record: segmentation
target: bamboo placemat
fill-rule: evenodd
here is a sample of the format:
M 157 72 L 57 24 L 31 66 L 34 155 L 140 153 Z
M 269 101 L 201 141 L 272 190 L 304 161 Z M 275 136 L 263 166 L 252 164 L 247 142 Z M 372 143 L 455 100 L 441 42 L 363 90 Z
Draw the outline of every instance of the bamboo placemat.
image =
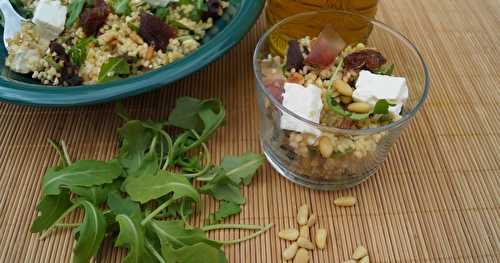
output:
M 272 222 L 276 225 L 270 232 L 246 243 L 224 248 L 231 262 L 281 262 L 280 255 L 286 244 L 277 238 L 277 230 L 294 225 L 296 209 L 301 203 L 309 203 L 319 216 L 319 222 L 329 230 L 330 236 L 326 250 L 315 252 L 312 262 L 341 262 L 349 257 L 356 246 L 362 244 L 368 248 L 372 262 L 500 262 L 500 0 L 469 1 L 465 0 L 383 0 L 378 18 L 404 33 L 419 47 L 429 65 L 432 77 L 432 88 L 429 100 L 395 145 L 381 170 L 372 178 L 358 187 L 340 192 L 319 192 L 299 187 L 278 176 L 268 165 L 261 169 L 253 184 L 243 191 L 249 202 L 232 222 L 263 224 Z M 29 232 L 39 194 L 41 177 L 47 167 L 56 163 L 57 157 L 46 142 L 47 138 L 63 138 L 69 145 L 73 158 L 110 158 L 116 150 L 116 130 L 122 122 L 113 114 L 114 104 L 66 109 L 37 108 L 0 104 L 0 262 L 69 262 L 74 240 L 71 231 L 60 230 L 42 242 Z M 126 100 L 125 105 L 133 115 L 143 118 L 163 119 L 172 107 L 176 97 L 187 95 L 204 98 L 221 97 L 228 111 L 227 123 L 213 138 L 210 148 L 218 160 L 223 155 L 260 150 L 258 136 L 258 120 L 251 63 L 251 55 L 258 37 L 265 30 L 262 18 L 241 44 L 220 60 L 198 73 L 161 90 Z M 112 250 L 109 241 L 96 258 L 96 262 L 120 262 L 125 250 Z M 341 209 L 333 207 L 333 200 L 340 195 L 355 195 L 359 201 L 353 209 Z M 212 237 L 220 239 L 235 239 L 237 232 L 220 232 Z M 215 202 L 205 200 L 205 213 L 215 210 Z

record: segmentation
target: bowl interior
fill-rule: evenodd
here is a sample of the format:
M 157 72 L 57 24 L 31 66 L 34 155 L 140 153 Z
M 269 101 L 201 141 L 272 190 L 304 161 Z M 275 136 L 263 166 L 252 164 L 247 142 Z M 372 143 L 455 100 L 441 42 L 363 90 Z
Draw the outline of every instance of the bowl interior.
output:
M 162 67 L 139 76 L 135 76 L 102 84 L 67 87 L 62 88 L 41 85 L 38 81 L 31 79 L 30 75 L 17 74 L 5 67 L 6 50 L 1 40 L 0 47 L 0 100 L 22 104 L 45 106 L 70 106 L 100 103 L 138 94 L 164 86 L 190 74 L 200 69 L 224 54 L 242 38 L 254 24 L 264 6 L 265 0 L 229 0 L 230 6 L 225 10 L 224 15 L 215 22 L 202 41 L 201 47 L 183 58 Z M 0 37 L 4 38 L 0 31 Z
M 325 130 L 336 132 L 347 131 L 329 127 L 321 126 L 304 119 L 283 107 L 280 102 L 276 100 L 262 82 L 260 70 L 260 60 L 270 54 L 284 56 L 288 40 L 302 38 L 308 36 L 312 38 L 316 37 L 327 25 L 331 25 L 348 44 L 355 44 L 361 42 L 378 49 L 386 58 L 388 62 L 395 65 L 395 76 L 405 77 L 409 90 L 409 98 L 403 108 L 403 118 L 389 125 L 377 128 L 361 130 L 347 130 L 356 133 L 370 133 L 401 125 L 414 116 L 424 102 L 428 94 L 429 80 L 427 67 L 416 47 L 402 35 L 388 26 L 376 20 L 346 11 L 330 10 L 325 10 L 314 12 L 303 13 L 288 18 L 275 25 L 262 37 L 256 49 L 254 57 L 254 66 L 258 87 L 278 109 L 302 121 L 306 124 Z

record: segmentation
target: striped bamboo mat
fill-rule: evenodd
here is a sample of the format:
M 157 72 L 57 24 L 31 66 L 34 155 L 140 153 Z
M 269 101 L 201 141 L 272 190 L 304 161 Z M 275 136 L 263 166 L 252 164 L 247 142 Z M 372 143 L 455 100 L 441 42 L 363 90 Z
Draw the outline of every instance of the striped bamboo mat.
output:
M 276 225 L 270 232 L 246 243 L 224 248 L 231 262 L 281 262 L 280 255 L 286 244 L 277 238 L 277 230 L 294 225 L 296 209 L 301 203 L 309 203 L 318 215 L 320 224 L 329 230 L 330 236 L 326 250 L 314 252 L 312 262 L 341 262 L 349 257 L 356 246 L 362 244 L 368 248 L 372 262 L 500 262 L 500 6 L 500 0 L 469 1 L 465 0 L 382 0 L 378 18 L 406 34 L 419 47 L 430 67 L 433 82 L 430 99 L 396 144 L 379 173 L 358 187 L 340 192 L 318 192 L 299 187 L 280 177 L 267 164 L 260 172 L 253 184 L 243 191 L 249 202 L 232 222 L 261 224 L 272 223 Z M 73 158 L 110 158 L 116 150 L 116 130 L 121 122 L 113 113 L 114 104 L 68 109 L 34 108 L 0 104 L 0 262 L 70 262 L 73 238 L 70 231 L 58 231 L 43 241 L 29 232 L 39 194 L 40 179 L 46 168 L 56 162 L 57 157 L 46 142 L 47 138 L 63 138 L 69 145 Z M 161 90 L 126 100 L 125 104 L 135 116 L 157 119 L 166 117 L 177 97 L 187 95 L 204 98 L 221 97 L 228 111 L 227 123 L 212 140 L 210 148 L 218 160 L 220 156 L 259 150 L 258 120 L 251 63 L 251 55 L 258 37 L 265 28 L 261 19 L 243 42 L 222 59 L 192 76 Z M 119 262 L 125 254 L 124 250 L 111 249 L 112 245 L 107 242 L 95 262 Z M 333 200 L 340 195 L 355 195 L 359 201 L 353 209 L 340 209 L 333 206 Z M 241 233 L 229 232 L 213 233 L 217 239 L 234 239 Z M 215 203 L 205 199 L 205 213 L 215 210 Z

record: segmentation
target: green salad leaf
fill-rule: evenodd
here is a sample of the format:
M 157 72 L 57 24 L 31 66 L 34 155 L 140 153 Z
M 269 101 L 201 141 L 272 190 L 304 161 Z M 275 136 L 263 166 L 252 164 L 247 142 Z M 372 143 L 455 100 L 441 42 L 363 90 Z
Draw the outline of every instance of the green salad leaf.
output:
M 110 81 L 118 79 L 128 76 L 130 73 L 130 66 L 124 58 L 118 57 L 112 57 L 114 58 L 110 58 L 107 62 L 102 65 L 99 73 L 97 82 L 101 83 Z
M 85 216 L 82 224 L 77 228 L 76 232 L 78 233 L 77 240 L 74 250 L 74 256 L 73 263 L 88 263 L 92 257 L 96 254 L 100 247 L 105 235 L 106 227 L 106 222 L 103 213 L 96 207 L 91 203 L 85 200 L 81 200 L 79 203 L 83 208 L 85 212 Z
M 72 27 L 79 18 L 86 3 L 86 0 L 71 0 L 68 7 L 66 23 L 66 28 L 68 28 Z
M 208 224 L 214 224 L 219 222 L 233 215 L 239 214 L 241 212 L 241 208 L 240 205 L 235 203 L 226 201 L 223 201 L 218 204 L 220 204 L 218 210 L 213 213 L 210 214 L 208 218 Z
M 56 195 L 48 195 L 44 196 L 37 206 L 37 210 L 39 214 L 32 224 L 31 231 L 33 233 L 39 233 L 43 231 L 48 229 L 57 222 L 60 218 L 73 204 L 70 199 L 69 192 L 63 190 L 60 194 Z
M 61 159 L 58 165 L 48 169 L 42 180 L 43 195 L 37 207 L 39 214 L 32 224 L 32 233 L 42 233 L 42 239 L 58 227 L 76 227 L 76 244 L 74 250 L 74 262 L 88 262 L 97 253 L 105 236 L 114 240 L 115 246 L 129 249 L 123 262 L 176 262 L 180 263 L 203 262 L 227 262 L 221 245 L 241 243 L 267 231 L 273 225 L 261 226 L 216 223 L 240 212 L 245 199 L 240 190 L 242 186 L 249 185 L 264 160 L 261 155 L 248 153 L 238 157 L 232 156 L 225 157 L 219 165 L 213 164 L 206 143 L 208 139 L 223 122 L 225 117 L 225 110 L 220 101 L 215 99 L 201 100 L 190 98 L 181 98 L 167 121 L 134 120 L 121 105 L 116 112 L 126 122 L 118 131 L 120 142 L 117 156 L 110 161 L 86 160 L 72 161 L 63 141 L 50 141 Z M 212 225 L 196 227 L 189 225 L 191 215 L 196 217 L 200 204 L 200 192 L 222 201 L 219 209 L 210 216 L 208 222 Z M 257 232 L 236 240 L 212 240 L 207 237 L 207 232 L 227 228 L 253 230 Z M 82 223 L 61 223 L 67 216 L 78 208 L 83 208 L 84 218 Z M 167 133 L 173 128 L 180 131 L 174 137 Z
M 154 199 L 157 199 L 171 193 L 173 194 L 173 199 L 178 199 L 186 196 L 196 202 L 200 200 L 199 194 L 186 177 L 177 174 L 164 171 L 160 171 L 157 175 L 146 175 L 138 177 L 129 177 L 126 183 L 125 190 L 130 196 L 132 200 L 139 202 L 143 204 Z
M 129 0 L 113 0 L 112 2 L 112 6 L 115 13 L 119 15 L 128 15 L 131 13 L 131 9 L 129 4 Z
M 127 247 L 129 251 L 128 255 L 124 258 L 123 263 L 142 263 L 144 258 L 145 250 L 145 231 L 144 227 L 140 224 L 139 220 L 133 217 L 124 214 L 120 214 L 115 218 L 119 225 L 120 231 L 115 243 L 119 247 Z
M 392 76 L 395 68 L 395 65 L 393 64 L 384 64 L 378 69 L 374 71 L 375 74 L 386 75 Z
M 154 15 L 160 18 L 161 20 L 166 21 L 169 11 L 167 7 L 160 7 L 155 10 Z
M 87 57 L 87 48 L 89 44 L 96 41 L 95 37 L 91 36 L 92 37 L 85 38 L 80 40 L 73 46 L 69 49 L 68 53 L 70 57 L 71 62 L 76 65 L 79 66 L 83 65 Z
M 78 161 L 71 165 L 60 170 L 48 169 L 42 181 L 42 185 L 43 193 L 47 195 L 56 195 L 60 193 L 60 187 L 85 186 L 87 187 L 101 185 L 114 182 L 112 181 L 120 176 L 123 171 L 117 161 L 112 161 L 106 162 L 94 160 L 81 160 L 83 161 Z

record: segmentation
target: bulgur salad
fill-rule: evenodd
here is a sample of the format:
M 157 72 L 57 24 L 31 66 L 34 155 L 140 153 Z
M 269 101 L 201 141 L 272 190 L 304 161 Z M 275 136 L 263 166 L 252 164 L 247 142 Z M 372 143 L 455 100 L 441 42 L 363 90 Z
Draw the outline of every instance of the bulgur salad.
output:
M 28 15 L 32 9 L 33 18 L 24 24 L 21 31 L 8 41 L 6 66 L 16 73 L 26 74 L 46 85 L 61 86 L 70 86 L 100 83 L 135 75 L 139 75 L 173 62 L 183 57 L 199 48 L 206 31 L 213 26 L 214 20 L 222 16 L 229 3 L 222 0 L 34 0 L 25 0 L 23 10 Z
M 281 114 L 273 126 L 275 130 L 271 139 L 272 148 L 279 152 L 296 173 L 310 177 L 329 180 L 339 176 L 354 176 L 375 158 L 377 146 L 388 135 L 387 131 L 365 135 L 352 135 L 346 130 L 357 130 L 384 126 L 400 119 L 404 105 L 409 96 L 405 78 L 393 76 L 394 68 L 378 50 L 361 43 L 347 45 L 331 26 L 327 26 L 316 38 L 307 37 L 289 40 L 285 55 L 270 54 L 261 60 L 261 79 L 269 94 L 287 109 L 310 122 L 327 127 L 337 128 L 338 133 L 327 129 L 320 129 L 286 113 Z M 268 99 L 265 104 L 270 119 L 276 119 L 273 115 L 276 111 Z

